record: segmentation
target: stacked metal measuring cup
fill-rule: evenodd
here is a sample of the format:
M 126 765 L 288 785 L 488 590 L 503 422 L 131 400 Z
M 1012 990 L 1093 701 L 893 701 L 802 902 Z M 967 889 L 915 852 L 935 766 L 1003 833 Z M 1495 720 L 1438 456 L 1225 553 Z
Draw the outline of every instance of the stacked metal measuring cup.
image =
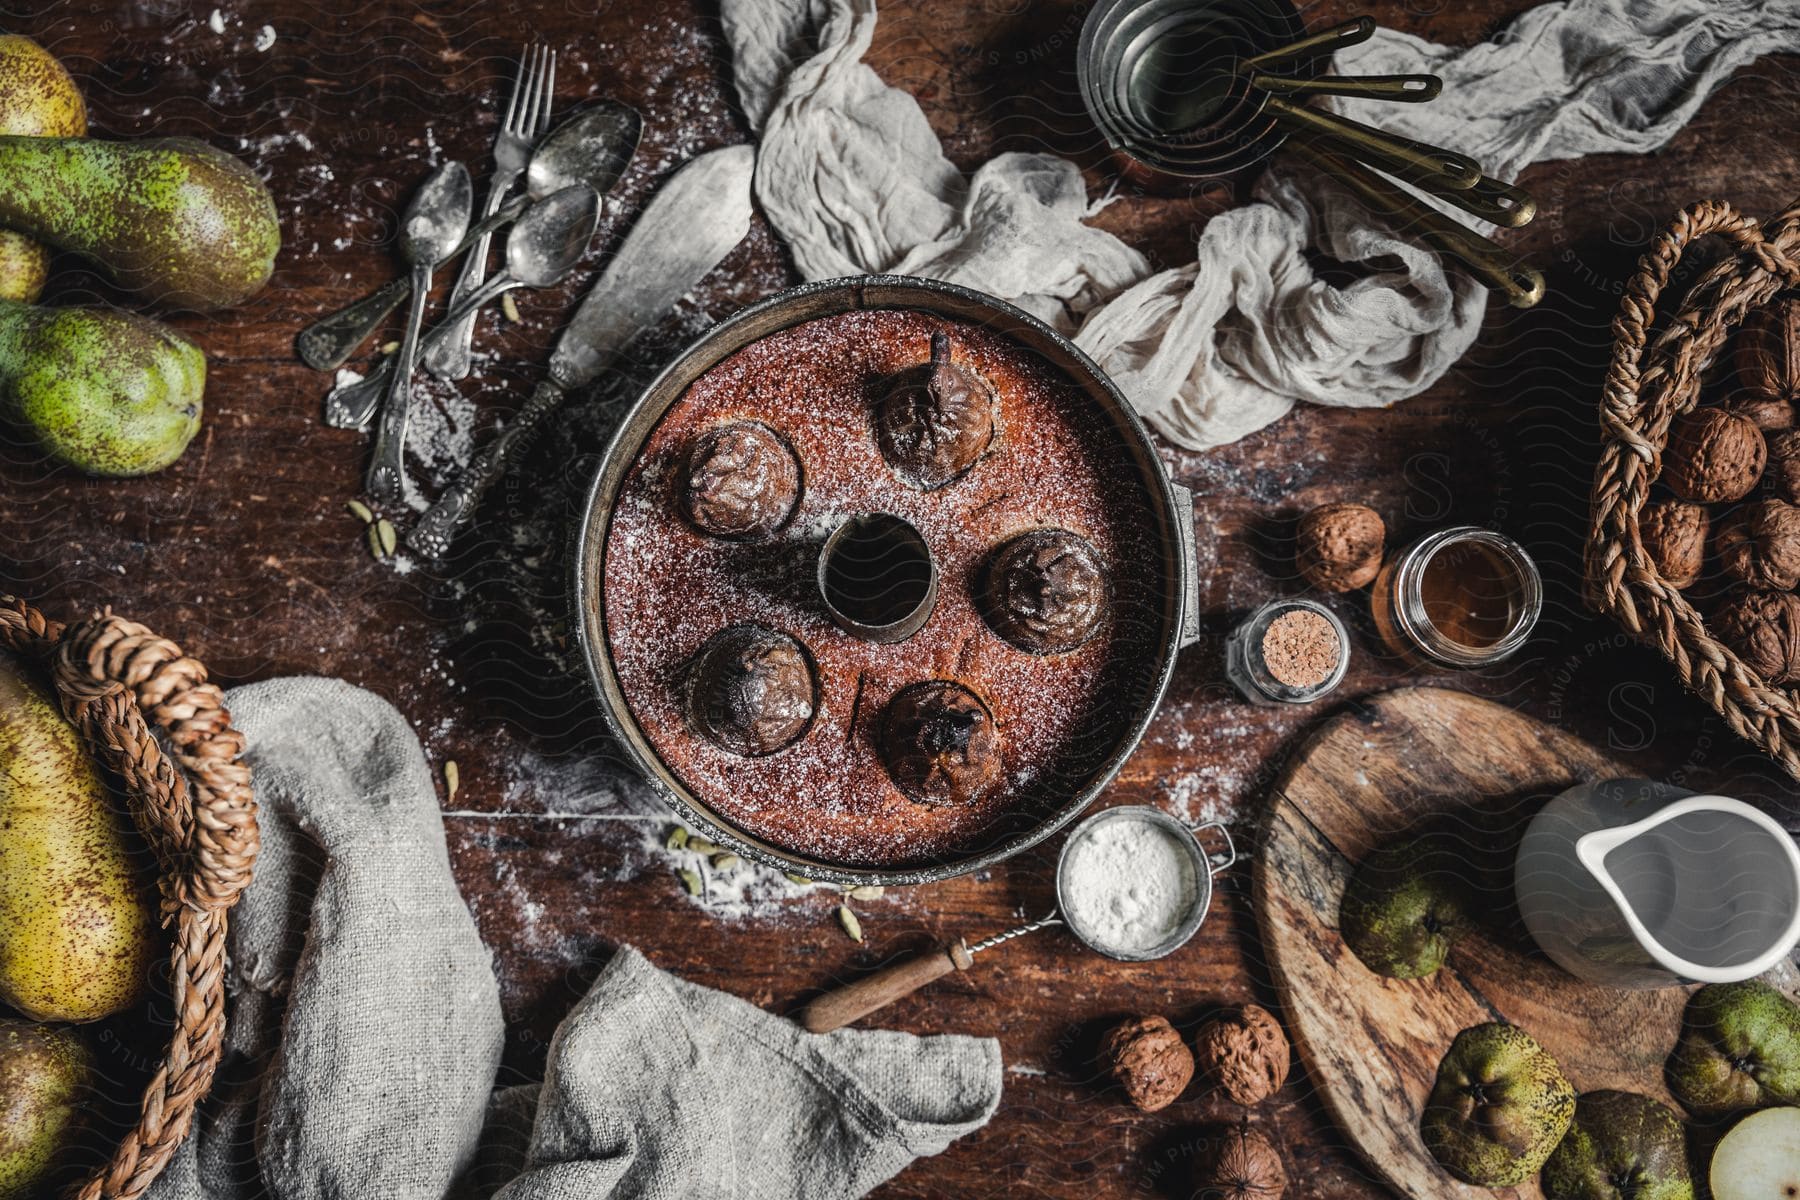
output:
M 1392 218 L 1398 230 L 1447 255 L 1514 305 L 1527 308 L 1543 296 L 1543 276 L 1501 247 L 1422 201 L 1408 186 L 1494 225 L 1516 228 L 1532 220 L 1536 205 L 1522 189 L 1485 175 L 1479 163 L 1452 150 L 1432 146 L 1305 104 L 1307 96 L 1331 95 L 1397 102 L 1428 102 L 1440 93 L 1442 81 L 1432 75 L 1335 76 L 1322 73 L 1334 51 L 1371 38 L 1376 24 L 1365 16 L 1309 36 L 1292 0 L 1101 0 L 1086 18 L 1078 48 L 1078 76 L 1083 100 L 1126 179 L 1150 189 L 1168 190 L 1233 176 L 1286 146 L 1347 186 L 1365 205 Z

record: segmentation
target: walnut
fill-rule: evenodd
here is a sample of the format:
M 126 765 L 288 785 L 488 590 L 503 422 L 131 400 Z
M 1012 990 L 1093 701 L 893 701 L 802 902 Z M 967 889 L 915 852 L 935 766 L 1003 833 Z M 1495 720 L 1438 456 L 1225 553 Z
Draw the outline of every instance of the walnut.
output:
M 1698 409 L 1675 419 L 1663 460 L 1662 480 L 1681 498 L 1699 502 L 1735 501 L 1747 495 L 1760 479 L 1766 460 L 1766 445 L 1760 430 L 1748 418 L 1716 408 Z
M 1775 495 L 1790 503 L 1800 504 L 1800 429 L 1775 433 L 1767 439 L 1768 451 L 1768 468 L 1765 477 Z
M 1795 405 L 1785 398 L 1767 395 L 1746 389 L 1734 393 L 1724 404 L 1725 410 L 1747 417 L 1767 435 L 1794 428 L 1796 421 Z
M 1287 1178 L 1280 1154 L 1271 1140 L 1265 1134 L 1240 1126 L 1223 1134 L 1217 1141 L 1212 1153 L 1203 1159 L 1196 1177 L 1197 1189 L 1194 1200 L 1279 1200 L 1285 1190 Z
M 1800 597 L 1790 592 L 1744 592 L 1732 596 L 1715 615 L 1713 627 L 1720 640 L 1737 654 L 1749 668 L 1771 683 L 1787 683 L 1800 679 Z
M 1765 398 L 1793 403 L 1800 399 L 1800 300 L 1784 299 L 1753 312 L 1747 317 L 1734 345 L 1734 359 L 1740 384 L 1748 391 Z
M 1240 1105 L 1257 1105 L 1281 1087 L 1290 1069 L 1290 1048 L 1278 1021 L 1268 1011 L 1254 1004 L 1209 1021 L 1196 1035 L 1196 1057 L 1202 1075 Z
M 1124 1089 L 1131 1102 L 1142 1111 L 1151 1112 L 1164 1108 L 1180 1096 L 1194 1075 L 1194 1057 L 1165 1017 L 1151 1016 L 1129 1020 L 1113 1029 L 1102 1040 L 1102 1056 L 1111 1074 Z
M 1753 588 L 1786 591 L 1800 584 L 1800 508 L 1773 498 L 1755 502 L 1740 509 L 1727 521 L 1718 534 L 1716 548 L 1721 571 L 1730 580 Z
M 1351 503 L 1332 503 L 1311 510 L 1300 519 L 1296 534 L 1296 564 L 1302 577 L 1311 585 L 1326 592 L 1346 592 L 1369 584 L 1381 569 L 1386 528 L 1380 516 L 1367 506 Z
M 1705 545 L 1710 523 L 1708 511 L 1704 506 L 1676 500 L 1664 500 L 1647 504 L 1639 516 L 1640 540 L 1655 569 L 1670 586 L 1680 589 L 1690 586 L 1698 577 L 1704 565 Z

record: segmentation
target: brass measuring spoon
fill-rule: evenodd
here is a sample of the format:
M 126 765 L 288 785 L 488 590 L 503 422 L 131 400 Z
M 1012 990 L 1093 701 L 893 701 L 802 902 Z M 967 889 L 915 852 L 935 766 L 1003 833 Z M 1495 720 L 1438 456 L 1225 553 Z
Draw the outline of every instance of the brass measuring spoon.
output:
M 1373 17 L 1365 15 L 1288 44 L 1241 60 L 1236 67 L 1239 73 L 1261 72 L 1273 66 L 1330 55 L 1343 48 L 1368 41 L 1373 35 L 1377 27 Z
M 1431 101 L 1441 94 L 1443 83 L 1440 77 L 1428 74 L 1395 74 L 1391 75 L 1295 77 L 1256 72 L 1251 75 L 1250 82 L 1253 87 L 1273 95 L 1298 96 L 1326 95 L 1411 103 Z
M 1277 95 L 1268 95 L 1266 110 L 1290 127 L 1327 138 L 1359 160 L 1411 181 L 1428 180 L 1444 189 L 1463 190 L 1474 187 L 1483 175 L 1480 165 L 1470 157 L 1449 150 L 1388 133 L 1349 118 L 1297 105 Z
M 1288 144 L 1295 152 L 1339 180 L 1372 209 L 1392 215 L 1400 232 L 1416 237 L 1434 249 L 1456 260 L 1475 278 L 1505 295 L 1512 307 L 1529 308 L 1542 298 L 1546 284 L 1542 274 L 1492 241 L 1468 229 L 1426 205 L 1401 188 L 1358 163 L 1348 161 L 1308 139 L 1296 138 Z

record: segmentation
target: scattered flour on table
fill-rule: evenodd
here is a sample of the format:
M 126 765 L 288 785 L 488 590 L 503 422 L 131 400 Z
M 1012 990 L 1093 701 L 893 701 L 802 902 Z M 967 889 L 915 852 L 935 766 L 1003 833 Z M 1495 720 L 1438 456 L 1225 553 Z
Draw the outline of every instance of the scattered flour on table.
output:
M 1178 928 L 1195 901 L 1198 887 L 1193 857 L 1176 839 L 1179 835 L 1147 820 L 1126 818 L 1102 822 L 1086 833 L 1064 851 L 1067 861 L 1063 868 L 1065 918 L 1097 946 L 1116 951 L 1146 952 L 1164 943 Z
M 538 810 L 548 817 L 569 819 L 572 825 L 602 821 L 607 841 L 620 855 L 609 877 L 620 881 L 658 875 L 669 890 L 718 920 L 773 922 L 800 918 L 820 919 L 816 906 L 798 903 L 815 897 L 837 897 L 837 889 L 828 885 L 796 883 L 782 872 L 744 860 L 720 868 L 712 862 L 714 855 L 667 847 L 670 833 L 681 823 L 643 780 L 612 758 L 553 759 L 527 752 L 518 759 L 503 793 L 507 807 L 515 812 Z M 697 895 L 690 895 L 679 872 L 692 869 L 703 885 Z M 536 904 L 525 896 L 523 905 Z

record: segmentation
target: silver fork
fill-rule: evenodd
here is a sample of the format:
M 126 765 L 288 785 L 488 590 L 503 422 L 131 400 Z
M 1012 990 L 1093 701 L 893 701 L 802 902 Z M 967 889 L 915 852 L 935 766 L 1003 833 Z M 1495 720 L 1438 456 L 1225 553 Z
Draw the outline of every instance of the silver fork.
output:
M 534 143 L 548 130 L 555 81 L 556 53 L 537 42 L 527 49 L 495 143 L 494 164 L 482 217 L 490 217 L 502 206 L 515 181 L 526 170 Z M 476 314 L 472 314 L 441 335 L 423 359 L 427 370 L 436 378 L 447 380 L 466 378 L 471 368 L 471 345 Z M 483 235 L 468 252 L 448 302 L 452 310 L 485 280 L 491 234 Z

